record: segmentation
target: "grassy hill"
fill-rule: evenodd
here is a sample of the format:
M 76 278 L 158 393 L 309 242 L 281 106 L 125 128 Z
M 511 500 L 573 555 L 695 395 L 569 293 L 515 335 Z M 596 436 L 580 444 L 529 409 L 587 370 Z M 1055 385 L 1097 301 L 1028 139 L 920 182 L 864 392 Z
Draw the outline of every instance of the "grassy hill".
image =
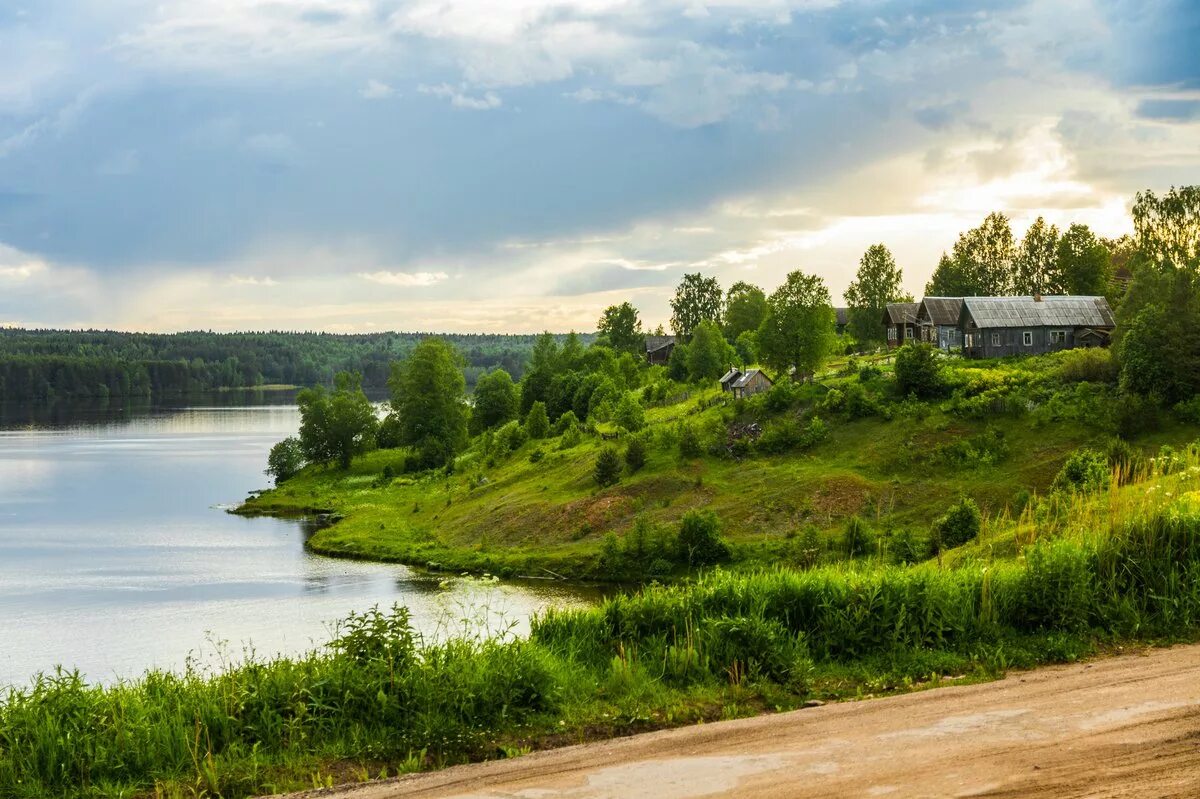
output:
M 612 487 L 598 488 L 592 470 L 602 447 L 627 445 L 610 426 L 599 424 L 570 447 L 559 436 L 527 442 L 510 453 L 479 438 L 457 461 L 452 474 L 403 475 L 406 452 L 381 449 L 357 459 L 348 471 L 313 466 L 272 491 L 247 501 L 242 513 L 332 512 L 336 521 L 310 538 L 309 547 L 323 554 L 501 574 L 601 579 L 620 578 L 600 563 L 606 535 L 626 536 L 640 517 L 655 530 L 670 530 L 689 509 L 715 511 L 733 548 L 733 567 L 780 563 L 810 565 L 845 558 L 839 541 L 850 517 L 862 517 L 874 533 L 873 552 L 886 558 L 890 541 L 903 530 L 920 537 L 960 494 L 972 497 L 991 521 L 1022 510 L 1031 495 L 1046 493 L 1068 455 L 1083 446 L 1105 450 L 1118 432 L 1145 454 L 1195 440 L 1200 428 L 1118 398 L 1105 352 L 1078 352 L 998 362 L 944 361 L 941 396 L 925 401 L 899 396 L 889 360 L 836 362 L 813 384 L 733 403 L 715 387 L 687 392 L 646 409 L 647 463 Z M 827 434 L 816 444 L 779 448 L 780 431 L 808 424 L 820 417 Z M 681 423 L 695 430 L 706 454 L 684 457 L 678 445 Z M 752 424 L 763 432 L 756 442 Z

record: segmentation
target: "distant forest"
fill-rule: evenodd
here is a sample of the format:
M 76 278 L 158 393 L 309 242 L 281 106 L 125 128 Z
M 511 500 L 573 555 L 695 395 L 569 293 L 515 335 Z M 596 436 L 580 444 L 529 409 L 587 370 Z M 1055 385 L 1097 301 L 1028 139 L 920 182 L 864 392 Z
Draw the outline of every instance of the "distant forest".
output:
M 189 332 L 165 334 L 82 331 L 0 329 L 0 400 L 102 399 L 112 397 L 159 397 L 231 388 L 247 388 L 276 384 L 303 386 L 330 384 L 338 371 L 359 372 L 367 389 L 385 387 L 392 362 L 405 359 L 419 341 L 434 334 L 393 332 L 353 335 L 272 332 L 254 333 Z M 449 334 L 437 336 L 453 344 L 462 355 L 468 386 L 490 369 L 503 368 L 517 379 L 524 371 L 537 337 L 533 335 Z M 582 335 L 581 340 L 589 344 L 595 336 Z

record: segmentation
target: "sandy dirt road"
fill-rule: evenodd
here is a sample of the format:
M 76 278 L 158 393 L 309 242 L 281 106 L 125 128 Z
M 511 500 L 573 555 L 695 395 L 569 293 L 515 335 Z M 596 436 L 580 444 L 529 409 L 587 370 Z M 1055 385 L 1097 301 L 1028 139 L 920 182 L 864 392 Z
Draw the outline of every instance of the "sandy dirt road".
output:
M 1018 674 L 992 683 L 944 688 L 878 700 L 830 705 L 783 714 L 690 727 L 544 752 L 504 761 L 465 766 L 360 787 L 308 794 L 339 799 L 550 799 L 746 797 L 1200 797 L 1200 645 L 1179 647 Z

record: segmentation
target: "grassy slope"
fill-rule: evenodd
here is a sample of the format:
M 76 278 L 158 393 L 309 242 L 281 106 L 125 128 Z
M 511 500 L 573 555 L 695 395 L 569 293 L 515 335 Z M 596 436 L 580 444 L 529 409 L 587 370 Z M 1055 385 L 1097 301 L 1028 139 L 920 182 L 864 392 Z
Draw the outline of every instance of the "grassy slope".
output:
M 591 474 L 597 452 L 608 443 L 590 436 L 572 450 L 558 451 L 558 439 L 530 443 L 488 468 L 472 453 L 462 458 L 457 475 L 397 479 L 388 487 L 377 487 L 376 479 L 388 464 L 400 468 L 402 453 L 379 450 L 356 460 L 349 472 L 313 467 L 275 490 L 247 502 L 245 512 L 292 512 L 309 509 L 333 510 L 343 518 L 311 539 L 308 546 L 324 554 L 515 574 L 591 577 L 601 538 L 608 531 L 626 532 L 639 513 L 663 523 L 675 522 L 688 509 L 702 507 L 717 512 L 743 563 L 770 562 L 791 557 L 791 537 L 800 525 L 814 524 L 833 540 L 852 514 L 922 531 L 962 492 L 974 498 L 987 513 L 998 514 L 1023 490 L 1039 493 L 1047 489 L 1068 453 L 1080 446 L 1103 441 L 1107 434 L 1101 428 L 1068 421 L 1035 426 L 1028 417 L 996 417 L 985 422 L 952 416 L 933 403 L 927 416 L 846 420 L 828 416 L 830 437 L 807 453 L 749 457 L 742 461 L 707 456 L 689 461 L 680 457 L 668 433 L 682 417 L 699 426 L 718 423 L 722 408 L 698 409 L 718 392 L 699 392 L 686 402 L 646 412 L 653 438 L 645 468 L 610 488 L 598 491 Z M 996 465 L 960 465 L 935 462 L 931 455 L 938 446 L 982 433 L 988 426 L 1004 434 L 1010 454 Z M 1138 442 L 1147 447 L 1194 440 L 1197 429 L 1174 425 Z M 545 459 L 532 464 L 527 456 L 537 447 L 546 451 Z M 472 488 L 472 480 L 481 473 L 488 483 Z M 826 385 L 843 385 L 854 378 L 833 378 Z

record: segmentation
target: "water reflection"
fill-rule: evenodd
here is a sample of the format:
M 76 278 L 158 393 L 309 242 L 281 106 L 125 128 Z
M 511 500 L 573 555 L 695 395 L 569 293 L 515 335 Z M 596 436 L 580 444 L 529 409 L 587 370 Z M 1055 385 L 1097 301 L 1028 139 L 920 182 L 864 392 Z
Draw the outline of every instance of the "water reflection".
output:
M 298 428 L 298 414 L 285 395 L 263 392 L 260 405 L 233 405 L 226 394 L 177 406 L 63 409 L 6 410 L 0 441 L 0 685 L 25 682 L 31 674 L 59 663 L 80 668 L 95 681 L 134 675 L 151 666 L 180 668 L 190 651 L 213 653 L 206 639 L 228 641 L 236 653 L 249 643 L 261 654 L 301 651 L 328 639 L 330 622 L 374 605 L 407 604 L 418 628 L 431 635 L 459 628 L 467 618 L 495 628 L 527 625 L 528 616 L 540 608 L 587 601 L 588 596 L 555 585 L 491 584 L 472 580 L 428 578 L 401 566 L 333 560 L 305 553 L 302 543 L 324 523 L 319 519 L 241 518 L 220 510 L 268 483 L 262 471 L 269 446 Z

